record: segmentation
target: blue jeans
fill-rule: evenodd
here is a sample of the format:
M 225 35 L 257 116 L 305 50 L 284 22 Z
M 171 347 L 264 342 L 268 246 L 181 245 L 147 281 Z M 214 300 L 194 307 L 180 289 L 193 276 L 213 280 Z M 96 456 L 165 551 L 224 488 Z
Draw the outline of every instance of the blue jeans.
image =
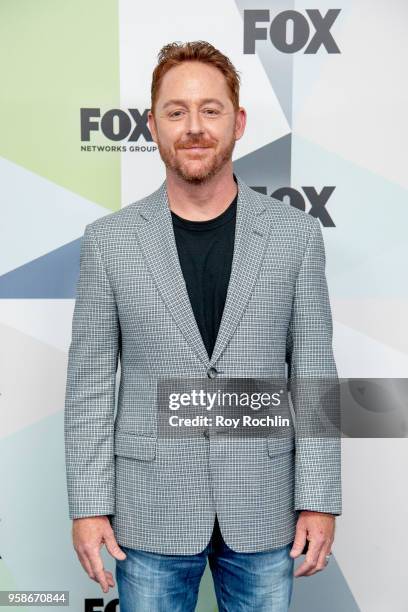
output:
M 200 553 L 193 555 L 170 555 L 154 553 L 120 546 L 128 556 L 122 561 L 116 560 L 116 578 L 119 596 L 120 612 L 194 612 L 197 603 L 200 581 L 206 567 L 207 557 L 212 574 L 219 612 L 288 612 L 293 586 L 293 571 L 294 561 L 289 555 L 292 544 L 272 550 L 249 553 L 234 552 L 223 540 L 216 517 L 213 533 L 207 547 Z

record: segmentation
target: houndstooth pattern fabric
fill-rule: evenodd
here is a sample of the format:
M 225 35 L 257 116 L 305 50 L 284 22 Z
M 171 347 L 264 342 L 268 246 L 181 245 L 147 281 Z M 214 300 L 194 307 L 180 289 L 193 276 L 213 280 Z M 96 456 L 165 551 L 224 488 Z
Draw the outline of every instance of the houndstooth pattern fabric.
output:
M 332 320 L 326 279 L 324 243 L 319 221 L 295 208 L 250 189 L 237 174 L 238 187 L 236 234 L 232 269 L 223 315 L 213 354 L 209 359 L 194 317 L 177 254 L 165 181 L 153 194 L 88 224 L 81 243 L 80 267 L 68 360 L 64 423 L 67 484 L 70 518 L 108 514 L 119 545 L 165 554 L 194 554 L 203 550 L 210 539 L 217 512 L 222 536 L 233 551 L 254 552 L 283 546 L 293 541 L 299 510 L 306 509 L 341 514 L 341 478 L 340 439 L 299 437 L 300 427 L 317 408 L 312 397 L 297 395 L 293 404 L 295 434 L 279 440 L 269 437 L 227 440 L 216 435 L 174 439 L 158 436 L 155 386 L 160 376 L 206 377 L 209 369 L 215 367 L 217 377 L 322 377 L 337 378 L 332 349 Z

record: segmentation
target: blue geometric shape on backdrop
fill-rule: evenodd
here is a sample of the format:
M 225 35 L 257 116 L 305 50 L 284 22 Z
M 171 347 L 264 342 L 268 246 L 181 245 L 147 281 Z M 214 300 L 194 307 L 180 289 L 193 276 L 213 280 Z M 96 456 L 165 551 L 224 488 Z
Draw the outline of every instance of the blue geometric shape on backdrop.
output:
M 0 276 L 0 298 L 17 299 L 34 299 L 75 299 L 76 285 L 79 275 L 80 247 L 81 237 Z

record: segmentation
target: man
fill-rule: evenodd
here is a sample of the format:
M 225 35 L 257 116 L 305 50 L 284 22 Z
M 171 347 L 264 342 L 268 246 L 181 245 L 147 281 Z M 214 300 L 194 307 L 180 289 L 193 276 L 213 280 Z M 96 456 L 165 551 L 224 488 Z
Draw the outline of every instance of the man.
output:
M 153 194 L 87 225 L 83 239 L 69 356 L 65 416 L 65 437 L 69 504 L 75 550 L 86 572 L 107 592 L 115 584 L 111 572 L 104 569 L 99 550 L 103 543 L 115 559 L 121 611 L 195 610 L 200 580 L 208 557 L 220 610 L 288 610 L 292 591 L 294 559 L 306 551 L 306 557 L 294 575 L 310 576 L 326 567 L 334 537 L 335 516 L 341 514 L 340 449 L 337 440 L 301 436 L 317 406 L 299 392 L 293 398 L 297 435 L 230 438 L 217 437 L 208 426 L 200 436 L 159 436 L 156 384 L 167 377 L 207 377 L 220 383 L 235 379 L 283 377 L 287 365 L 290 378 L 316 377 L 336 379 L 337 373 L 332 351 L 332 320 L 325 276 L 324 244 L 318 219 L 276 200 L 253 191 L 232 170 L 232 151 L 245 130 L 246 112 L 239 104 L 239 76 L 229 60 L 209 43 L 201 42 L 165 45 L 153 74 L 149 127 L 166 168 L 166 180 Z M 115 380 L 120 355 L 121 371 L 117 415 L 115 420 Z

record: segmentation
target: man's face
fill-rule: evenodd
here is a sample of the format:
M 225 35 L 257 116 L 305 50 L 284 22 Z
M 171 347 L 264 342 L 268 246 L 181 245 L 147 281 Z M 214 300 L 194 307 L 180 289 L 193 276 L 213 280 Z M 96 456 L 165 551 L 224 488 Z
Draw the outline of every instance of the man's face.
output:
M 189 183 L 200 184 L 219 172 L 231 159 L 235 143 L 244 133 L 246 115 L 244 109 L 234 110 L 225 78 L 217 68 L 197 61 L 188 61 L 170 69 L 162 79 L 156 101 L 155 114 L 149 112 L 148 117 L 149 128 L 159 149 L 160 155 L 167 168 Z

